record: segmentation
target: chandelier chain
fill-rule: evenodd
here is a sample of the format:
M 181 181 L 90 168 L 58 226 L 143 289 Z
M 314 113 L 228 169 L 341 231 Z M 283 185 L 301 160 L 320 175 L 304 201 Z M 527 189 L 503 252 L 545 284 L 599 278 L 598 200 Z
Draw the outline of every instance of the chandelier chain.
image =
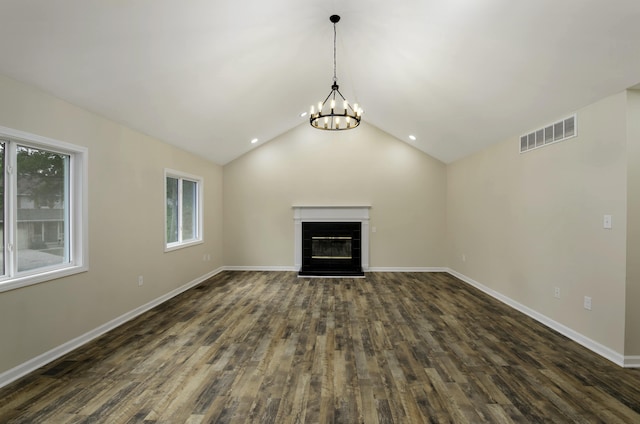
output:
M 333 80 L 335 84 L 337 82 L 336 63 L 336 23 L 333 23 L 334 34 L 333 51 L 333 62 L 334 66 L 333 73 Z

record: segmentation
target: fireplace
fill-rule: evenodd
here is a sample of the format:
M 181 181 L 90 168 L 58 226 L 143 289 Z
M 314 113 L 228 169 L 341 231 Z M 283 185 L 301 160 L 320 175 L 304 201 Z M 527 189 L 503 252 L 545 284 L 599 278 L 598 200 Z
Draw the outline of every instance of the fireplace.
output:
M 371 206 L 293 206 L 294 218 L 294 263 L 301 276 L 362 276 L 369 268 L 369 213 Z
M 323 276 L 360 276 L 364 275 L 361 262 L 361 222 L 302 222 L 302 265 L 299 274 L 304 276 L 308 275 Z

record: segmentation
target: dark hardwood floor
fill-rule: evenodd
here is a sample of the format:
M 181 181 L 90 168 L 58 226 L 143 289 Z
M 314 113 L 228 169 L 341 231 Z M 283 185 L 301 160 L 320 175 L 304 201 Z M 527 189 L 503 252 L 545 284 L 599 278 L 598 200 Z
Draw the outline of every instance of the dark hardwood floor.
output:
M 640 370 L 623 369 L 445 273 L 370 273 L 363 279 L 307 279 L 290 272 L 224 272 L 14 383 L 0 390 L 0 422 L 5 423 L 255 423 L 501 423 L 513 422 L 640 423 Z

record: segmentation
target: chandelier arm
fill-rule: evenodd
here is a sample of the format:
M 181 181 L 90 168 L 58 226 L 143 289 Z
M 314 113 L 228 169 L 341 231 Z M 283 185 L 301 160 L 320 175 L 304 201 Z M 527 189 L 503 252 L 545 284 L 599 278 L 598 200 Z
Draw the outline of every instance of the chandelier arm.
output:
M 324 106 L 329 99 L 333 93 L 333 90 L 332 90 L 325 99 L 322 103 L 323 109 L 324 107 Z M 321 109 L 319 112 L 321 113 Z
M 334 90 L 339 94 L 343 101 L 345 101 L 348 108 L 355 113 L 354 114 L 355 116 L 356 112 L 348 101 L 346 101 L 346 99 L 339 90 L 339 89 Z M 345 109 L 345 114 L 344 112 L 343 116 L 348 116 L 348 111 L 349 110 Z
M 339 90 L 339 89 L 334 90 L 339 94 L 342 99 L 342 100 L 346 100 L 346 99 Z

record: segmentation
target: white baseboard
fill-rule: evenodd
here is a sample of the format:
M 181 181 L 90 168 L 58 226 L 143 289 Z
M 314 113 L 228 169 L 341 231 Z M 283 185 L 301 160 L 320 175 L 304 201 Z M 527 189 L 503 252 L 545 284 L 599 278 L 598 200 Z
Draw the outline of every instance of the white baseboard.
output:
M 224 266 L 222 270 L 229 271 L 286 271 L 297 271 L 299 270 L 292 266 Z
M 627 368 L 640 368 L 640 356 L 625 356 L 624 359 L 624 367 Z
M 401 273 L 408 272 L 413 272 L 417 273 L 422 272 L 447 272 L 450 270 L 445 267 L 371 267 L 365 272 L 397 272 Z
M 449 269 L 448 272 L 452 275 L 511 307 L 525 314 L 548 327 L 556 331 L 601 356 L 622 367 L 632 368 L 633 367 L 640 367 L 640 356 L 625 356 L 561 324 L 534 310 L 529 308 L 510 298 L 456 271 Z
M 370 267 L 364 270 L 366 272 L 449 272 L 449 268 L 445 267 Z M 224 266 L 222 270 L 229 271 L 294 271 L 296 272 L 300 270 L 293 266 Z
M 20 378 L 57 359 L 75 349 L 93 340 L 111 330 L 178 295 L 214 276 L 223 271 L 225 267 L 220 267 L 174 290 L 120 316 L 90 331 L 21 364 L 0 374 L 0 388 L 1 388 Z
M 448 272 L 450 268 L 444 267 L 371 267 L 364 270 L 366 272 L 421 272 Z M 222 268 L 226 271 L 267 271 L 265 272 L 274 271 L 292 271 L 296 272 L 300 270 L 293 266 L 225 266 Z M 330 278 L 322 276 L 317 278 Z

